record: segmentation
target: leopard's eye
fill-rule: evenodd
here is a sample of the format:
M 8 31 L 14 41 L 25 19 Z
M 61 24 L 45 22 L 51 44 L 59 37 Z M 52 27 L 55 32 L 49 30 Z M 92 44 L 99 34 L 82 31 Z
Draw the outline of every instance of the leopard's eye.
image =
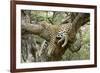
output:
M 61 33 L 61 38 L 63 36 Z
M 59 34 L 56 36 L 59 37 Z

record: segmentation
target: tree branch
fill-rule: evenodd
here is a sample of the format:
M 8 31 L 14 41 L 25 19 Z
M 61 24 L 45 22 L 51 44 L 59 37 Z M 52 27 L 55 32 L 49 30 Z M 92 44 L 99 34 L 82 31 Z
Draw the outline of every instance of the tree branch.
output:
M 29 32 L 30 33 L 36 34 L 40 34 L 43 29 L 43 27 L 41 25 L 37 24 L 29 24 L 25 25 L 21 25 L 22 30 L 25 30 Z

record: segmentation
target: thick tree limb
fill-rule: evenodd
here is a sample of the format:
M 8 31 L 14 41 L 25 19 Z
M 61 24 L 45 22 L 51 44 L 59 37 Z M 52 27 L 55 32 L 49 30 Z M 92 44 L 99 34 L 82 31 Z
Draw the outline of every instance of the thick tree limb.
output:
M 40 34 L 43 29 L 43 28 L 41 25 L 37 24 L 27 24 L 25 25 L 21 25 L 21 29 L 28 31 L 30 33 L 36 34 Z

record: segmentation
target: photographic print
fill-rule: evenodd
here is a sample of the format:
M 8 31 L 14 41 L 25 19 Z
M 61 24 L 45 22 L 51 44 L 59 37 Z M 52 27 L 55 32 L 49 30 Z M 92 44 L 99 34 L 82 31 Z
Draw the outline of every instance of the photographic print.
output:
M 26 10 L 21 10 L 21 26 L 22 24 L 21 31 L 21 62 L 40 62 L 57 61 L 62 61 L 79 60 L 89 60 L 90 58 L 90 13 L 84 13 L 74 12 L 70 12 L 48 11 L 44 11 Z
M 17 33 L 12 32 L 12 45 L 13 51 L 11 48 L 11 57 L 12 55 L 11 61 L 11 65 L 13 61 L 14 63 L 15 64 L 10 67 L 12 68 L 11 71 L 13 72 L 32 71 L 51 70 L 62 69 L 79 68 L 96 67 L 96 6 L 77 5 L 65 4 L 49 3 L 35 2 L 16 1 L 12 2 L 12 4 L 16 8 L 12 7 L 12 13 L 15 13 L 15 16 L 12 16 L 12 31 L 14 31 Z M 16 47 L 14 45 L 15 43 Z

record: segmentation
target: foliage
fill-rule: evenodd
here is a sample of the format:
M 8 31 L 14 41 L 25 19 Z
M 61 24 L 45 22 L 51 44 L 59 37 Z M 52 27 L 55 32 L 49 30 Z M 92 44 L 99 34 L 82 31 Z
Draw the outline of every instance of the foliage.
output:
M 67 16 L 65 12 L 59 12 L 53 11 L 55 12 L 51 11 L 31 11 L 31 17 L 32 21 L 37 22 L 45 21 L 53 25 L 57 25 L 62 23 L 60 22 L 63 22 L 66 18 Z

